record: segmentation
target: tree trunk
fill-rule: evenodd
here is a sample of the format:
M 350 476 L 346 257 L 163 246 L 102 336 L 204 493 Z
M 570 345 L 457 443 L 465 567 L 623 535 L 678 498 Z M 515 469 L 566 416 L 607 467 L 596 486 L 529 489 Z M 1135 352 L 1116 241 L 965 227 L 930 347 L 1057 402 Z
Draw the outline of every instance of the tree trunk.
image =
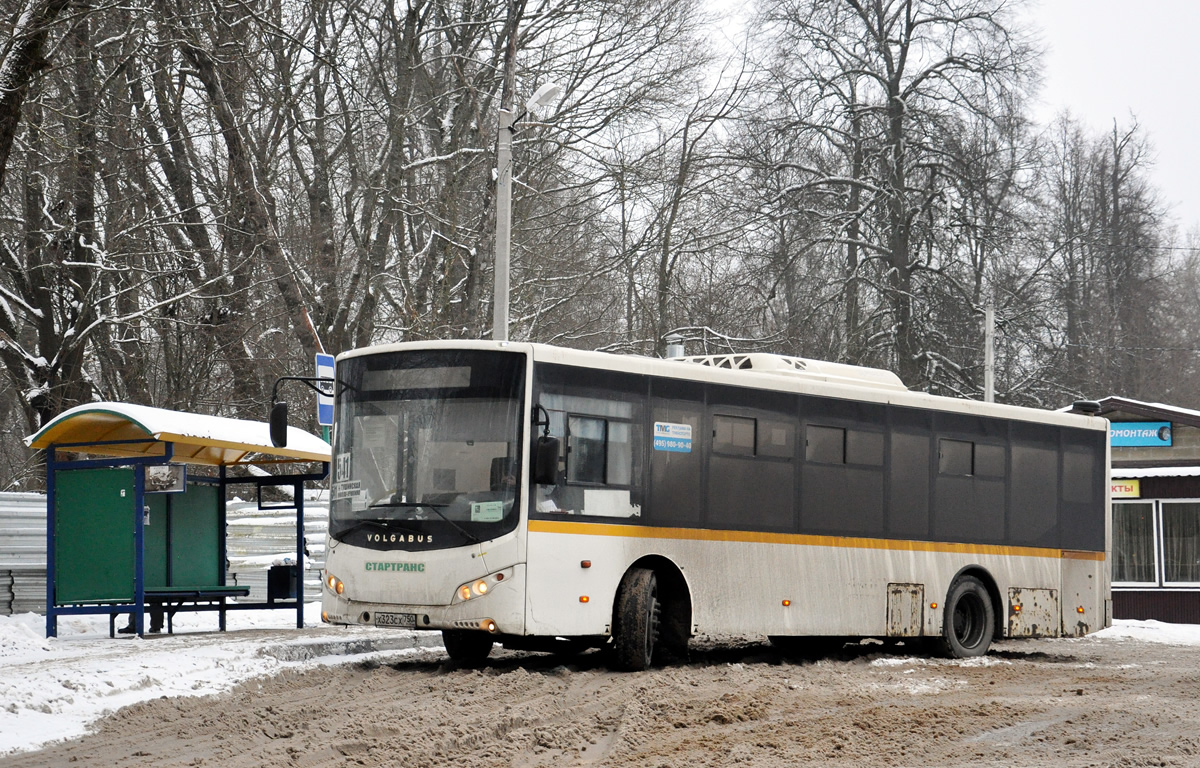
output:
M 50 27 L 62 10 L 69 4 L 69 0 L 29 0 L 29 4 L 18 21 L 8 51 L 0 65 L 0 190 L 4 184 L 8 159 L 20 120 L 23 103 L 31 83 L 37 73 L 50 65 L 43 55 L 43 51 Z
M 235 183 L 245 210 L 245 224 L 254 244 L 254 254 L 263 258 L 272 274 L 295 338 L 308 359 L 313 359 L 317 351 L 316 343 L 308 325 L 304 303 L 292 269 L 281 246 L 270 215 L 267 202 L 256 180 L 249 152 L 222 84 L 221 76 L 213 59 L 208 52 L 191 43 L 181 43 L 184 55 L 194 66 L 208 96 L 227 148 L 231 180 Z

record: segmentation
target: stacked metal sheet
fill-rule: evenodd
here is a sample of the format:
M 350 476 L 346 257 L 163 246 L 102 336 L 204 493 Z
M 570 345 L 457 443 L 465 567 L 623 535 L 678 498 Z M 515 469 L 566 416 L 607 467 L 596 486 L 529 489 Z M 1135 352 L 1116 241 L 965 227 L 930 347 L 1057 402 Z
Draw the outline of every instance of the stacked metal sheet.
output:
M 44 611 L 46 594 L 46 500 L 43 494 L 0 492 L 0 613 L 6 614 Z
M 46 572 L 44 567 L 40 569 L 21 569 L 11 571 L 13 597 L 9 613 L 16 614 L 32 612 L 44 614 L 46 606 Z
M 227 584 L 250 587 L 252 593 L 242 601 L 259 602 L 266 600 L 267 571 L 273 565 L 293 565 L 296 559 L 296 513 L 293 507 L 258 509 L 256 502 L 230 502 L 227 506 Z M 328 525 L 328 502 L 307 500 L 305 504 L 304 526 L 305 532 L 304 592 L 307 600 L 317 599 L 325 556 L 325 537 Z

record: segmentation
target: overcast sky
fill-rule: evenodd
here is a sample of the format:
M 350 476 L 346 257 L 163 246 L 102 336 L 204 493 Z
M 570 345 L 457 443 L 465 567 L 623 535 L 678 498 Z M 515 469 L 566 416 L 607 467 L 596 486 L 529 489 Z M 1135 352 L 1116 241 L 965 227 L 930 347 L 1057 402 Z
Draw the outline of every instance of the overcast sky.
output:
M 1200 90 L 1194 85 L 1200 29 L 1200 0 L 1036 0 L 1031 12 L 1034 25 L 1041 28 L 1046 52 L 1041 108 L 1036 115 L 1045 123 L 1064 108 L 1099 132 L 1111 130 L 1114 118 L 1127 127 L 1134 115 L 1155 148 L 1155 164 L 1150 175 L 1183 234 L 1200 227 Z

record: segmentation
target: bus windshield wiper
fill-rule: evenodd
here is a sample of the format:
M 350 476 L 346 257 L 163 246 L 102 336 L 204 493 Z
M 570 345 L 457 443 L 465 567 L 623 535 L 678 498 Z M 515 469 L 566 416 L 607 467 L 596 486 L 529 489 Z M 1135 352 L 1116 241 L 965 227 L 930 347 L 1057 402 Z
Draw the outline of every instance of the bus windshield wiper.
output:
M 442 519 L 448 523 L 458 531 L 466 538 L 473 543 L 479 543 L 483 540 L 473 535 L 464 528 L 441 512 L 440 507 L 447 506 L 443 504 L 441 505 L 429 505 L 432 510 Z
M 473 543 L 479 543 L 483 540 L 474 535 L 444 514 L 440 509 L 449 505 L 444 503 L 416 502 L 396 502 L 388 501 L 371 504 L 369 508 L 390 507 L 417 508 L 427 508 L 434 512 L 438 517 L 448 523 L 466 538 Z
M 418 534 L 422 531 L 397 524 L 393 521 L 381 520 L 365 519 L 356 522 L 336 532 L 334 536 L 340 538 L 366 527 L 377 527 L 389 532 L 397 530 L 403 531 L 407 533 Z

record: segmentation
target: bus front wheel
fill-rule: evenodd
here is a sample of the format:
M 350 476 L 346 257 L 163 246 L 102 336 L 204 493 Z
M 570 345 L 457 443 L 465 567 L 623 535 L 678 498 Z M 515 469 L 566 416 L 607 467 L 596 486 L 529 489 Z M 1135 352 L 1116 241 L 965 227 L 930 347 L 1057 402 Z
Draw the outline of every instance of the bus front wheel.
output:
M 625 575 L 618 590 L 614 614 L 613 651 L 615 666 L 620 669 L 631 671 L 641 671 L 650 667 L 658 639 L 661 608 L 658 598 L 657 578 L 653 571 L 643 568 L 633 568 Z
M 465 664 L 478 664 L 483 662 L 489 655 L 493 646 L 493 638 L 483 631 L 442 629 L 444 647 L 451 660 Z
M 993 638 L 995 626 L 995 613 L 990 596 L 986 587 L 979 579 L 972 576 L 964 576 L 953 585 L 946 599 L 941 644 L 946 655 L 956 658 L 978 657 L 986 654 Z

